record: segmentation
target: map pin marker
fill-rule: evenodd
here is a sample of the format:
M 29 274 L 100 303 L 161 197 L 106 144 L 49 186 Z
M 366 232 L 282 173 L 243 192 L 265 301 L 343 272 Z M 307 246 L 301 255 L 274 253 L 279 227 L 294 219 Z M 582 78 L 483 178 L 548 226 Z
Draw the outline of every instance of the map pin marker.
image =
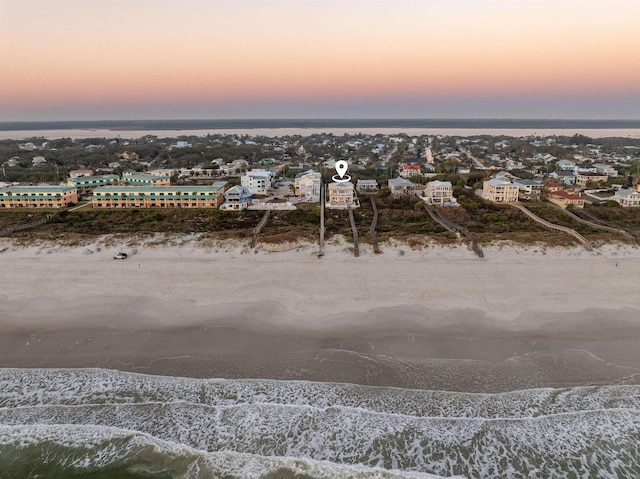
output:
M 341 179 L 345 176 L 346 173 L 348 168 L 348 164 L 345 160 L 340 160 L 335 163 L 335 168 L 338 174 Z

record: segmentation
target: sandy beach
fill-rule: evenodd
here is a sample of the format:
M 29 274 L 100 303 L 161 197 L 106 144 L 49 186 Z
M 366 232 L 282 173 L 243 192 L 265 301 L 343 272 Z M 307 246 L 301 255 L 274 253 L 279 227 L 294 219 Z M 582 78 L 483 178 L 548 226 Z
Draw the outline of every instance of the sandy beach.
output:
M 144 372 L 205 377 L 254 377 L 340 381 L 408 387 L 489 391 L 534 387 L 635 381 L 640 369 L 640 297 L 640 250 L 626 245 L 607 245 L 593 251 L 501 244 L 485 247 L 485 258 L 480 259 L 463 245 L 453 247 L 431 246 L 416 251 L 399 242 L 384 243 L 380 256 L 365 248 L 357 259 L 339 238 L 327 246 L 325 257 L 317 258 L 317 245 L 260 245 L 253 251 L 241 243 L 206 240 L 197 236 L 159 237 L 142 239 L 102 238 L 84 245 L 66 246 L 45 243 L 22 247 L 6 239 L 0 245 L 0 260 L 5 279 L 0 294 L 0 366 L 108 367 Z M 112 256 L 124 250 L 130 258 L 116 262 Z

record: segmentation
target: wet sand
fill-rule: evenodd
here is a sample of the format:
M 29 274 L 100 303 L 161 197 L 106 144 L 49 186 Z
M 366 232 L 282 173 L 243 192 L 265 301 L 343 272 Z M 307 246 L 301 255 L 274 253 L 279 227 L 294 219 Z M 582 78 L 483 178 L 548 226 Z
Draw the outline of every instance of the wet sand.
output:
M 0 260 L 13 279 L 7 282 L 0 294 L 0 367 L 100 367 L 155 374 L 204 377 L 296 379 L 458 391 L 491 392 L 538 387 L 564 387 L 595 384 L 638 383 L 640 377 L 640 301 L 636 293 L 640 282 L 640 252 L 630 249 L 611 248 L 589 253 L 579 250 L 524 250 L 516 248 L 489 249 L 485 260 L 476 259 L 465 247 L 412 251 L 401 245 L 386 245 L 384 256 L 364 253 L 362 258 L 351 258 L 340 243 L 333 246 L 321 261 L 314 256 L 312 244 L 283 253 L 253 252 L 237 245 L 137 246 L 130 261 L 112 261 L 113 252 L 127 248 L 119 244 L 108 248 L 104 243 L 72 248 L 48 246 L 5 249 Z
M 276 335 L 205 326 L 183 328 L 126 330 L 116 328 L 35 333 L 29 332 L 6 332 L 0 336 L 0 367 L 97 367 L 152 374 L 201 377 L 286 379 L 340 382 L 395 387 L 475 392 L 493 392 L 542 387 L 566 387 L 600 384 L 636 384 L 640 382 L 640 330 L 605 328 L 609 321 L 603 321 L 604 329 L 586 328 L 578 339 L 572 332 L 534 331 L 514 333 L 488 326 L 471 334 L 442 330 L 417 332 L 364 332 L 332 337 Z

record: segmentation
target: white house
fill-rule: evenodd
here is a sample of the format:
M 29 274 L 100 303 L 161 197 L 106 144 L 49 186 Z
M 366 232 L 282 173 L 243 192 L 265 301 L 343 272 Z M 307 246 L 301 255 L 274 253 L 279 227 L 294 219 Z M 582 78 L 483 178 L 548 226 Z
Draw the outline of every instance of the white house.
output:
M 518 199 L 519 186 L 517 184 L 513 183 L 506 177 L 499 178 L 495 178 L 483 182 L 483 189 L 482 196 L 486 199 L 497 203 L 512 202 L 516 202 Z
M 272 187 L 273 173 L 270 171 L 263 169 L 254 169 L 241 176 L 241 185 L 247 188 L 251 194 L 266 195 L 268 190 Z
M 306 201 L 315 202 L 319 201 L 320 197 L 321 180 L 322 174 L 311 169 L 301 173 L 295 176 L 294 184 L 295 194 L 298 196 L 303 197 Z
M 457 205 L 457 200 L 453 195 L 453 188 L 451 182 L 445 181 L 432 181 L 427 183 L 424 193 L 424 198 L 428 204 L 437 205 Z
M 617 202 L 624 207 L 640 207 L 640 192 L 635 190 L 627 189 L 619 189 L 611 199 Z

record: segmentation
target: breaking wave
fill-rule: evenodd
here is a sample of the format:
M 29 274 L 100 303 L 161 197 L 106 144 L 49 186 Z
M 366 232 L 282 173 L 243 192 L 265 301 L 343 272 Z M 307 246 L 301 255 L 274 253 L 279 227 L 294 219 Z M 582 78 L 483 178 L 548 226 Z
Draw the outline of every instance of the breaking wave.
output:
M 640 386 L 609 386 L 566 389 L 538 389 L 496 394 L 458 393 L 297 381 L 200 379 L 153 376 L 96 369 L 0 369 L 0 470 L 11 471 L 3 477 L 65 477 L 65 473 L 89 477 L 126 477 L 245 478 L 404 477 L 503 477 L 507 478 L 640 477 Z

